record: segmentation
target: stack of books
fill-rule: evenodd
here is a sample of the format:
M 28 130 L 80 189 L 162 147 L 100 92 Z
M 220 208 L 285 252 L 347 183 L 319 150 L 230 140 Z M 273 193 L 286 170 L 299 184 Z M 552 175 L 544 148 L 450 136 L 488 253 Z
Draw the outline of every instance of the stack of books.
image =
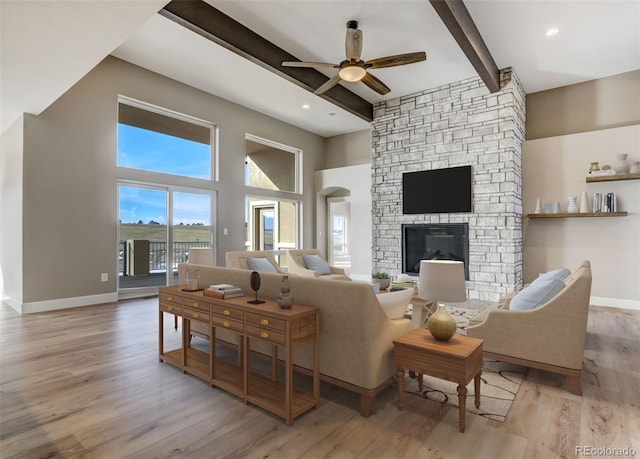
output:
M 593 212 L 618 212 L 617 198 L 615 193 L 610 192 L 606 194 L 599 193 L 595 193 L 593 199 Z
M 587 174 L 588 177 L 610 176 L 616 174 L 615 170 L 611 169 L 605 169 L 607 170 L 589 171 Z
M 212 297 L 224 299 L 239 297 L 244 295 L 243 290 L 239 287 L 229 284 L 215 284 L 211 285 L 206 289 L 205 294 Z

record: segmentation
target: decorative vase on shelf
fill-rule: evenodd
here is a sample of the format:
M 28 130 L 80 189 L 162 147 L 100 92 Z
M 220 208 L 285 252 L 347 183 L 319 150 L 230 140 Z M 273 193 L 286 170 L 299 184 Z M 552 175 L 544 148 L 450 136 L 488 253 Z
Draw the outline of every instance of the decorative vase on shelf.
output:
M 635 162 L 630 168 L 629 173 L 634 174 L 639 174 L 640 172 L 640 162 Z
M 539 214 L 543 212 L 543 210 L 542 203 L 540 198 L 538 198 L 536 202 L 536 205 L 534 213 L 537 214 Z
M 628 155 L 626 154 L 620 154 L 616 155 L 616 161 L 613 167 L 617 175 L 618 174 L 625 174 L 629 173 L 630 169 L 630 167 L 628 164 L 626 160 Z
M 598 171 L 600 170 L 598 162 L 591 162 L 589 171 Z
M 432 315 L 430 317 L 427 323 L 427 327 L 434 338 L 440 341 L 448 341 L 456 333 L 457 327 L 456 323 L 453 317 L 446 311 L 442 305 L 438 305 L 437 311 Z
M 580 213 L 587 213 L 591 212 L 589 204 L 587 192 L 583 191 L 581 198 L 580 205 Z
M 568 199 L 567 212 L 570 213 L 575 213 L 579 212 L 579 209 L 577 203 L 577 197 L 575 196 L 570 196 Z
M 281 291 L 276 300 L 281 309 L 287 309 L 291 308 L 294 300 L 290 293 L 290 286 L 289 282 L 288 275 L 284 275 L 282 279 L 281 286 Z
M 560 213 L 561 213 L 561 204 L 559 202 L 555 202 L 554 205 L 553 209 L 553 213 L 557 214 Z

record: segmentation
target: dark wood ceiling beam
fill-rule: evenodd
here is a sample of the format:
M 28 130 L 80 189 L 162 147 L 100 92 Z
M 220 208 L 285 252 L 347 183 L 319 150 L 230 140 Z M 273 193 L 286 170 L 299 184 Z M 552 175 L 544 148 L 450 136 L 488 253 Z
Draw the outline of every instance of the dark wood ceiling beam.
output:
M 282 61 L 299 61 L 299 59 L 270 42 L 202 0 L 173 0 L 164 7 L 159 13 L 165 17 L 174 21 L 212 41 L 305 89 L 312 92 L 326 82 L 329 78 L 317 70 L 310 68 L 304 68 L 282 67 Z M 373 120 L 373 108 L 371 103 L 340 85 L 336 85 L 328 91 L 319 96 L 361 118 L 369 122 Z
M 462 0 L 429 0 L 431 4 L 442 20 L 489 90 L 491 92 L 496 92 L 500 90 L 500 72 L 493 58 Z

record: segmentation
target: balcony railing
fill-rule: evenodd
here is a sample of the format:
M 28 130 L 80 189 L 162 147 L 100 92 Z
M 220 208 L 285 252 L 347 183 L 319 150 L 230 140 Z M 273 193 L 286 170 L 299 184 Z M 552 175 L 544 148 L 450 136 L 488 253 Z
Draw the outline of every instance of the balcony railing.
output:
M 167 243 L 163 241 L 149 241 L 149 272 L 152 273 L 166 272 L 167 268 Z M 193 247 L 210 247 L 210 243 L 203 241 L 185 241 L 181 242 L 175 242 L 172 244 L 173 258 L 172 269 L 177 271 L 177 264 L 188 262 L 188 257 L 189 249 Z M 126 275 L 128 271 L 127 268 L 130 261 L 128 259 L 127 240 L 121 240 L 119 246 L 119 258 L 118 267 L 119 275 Z

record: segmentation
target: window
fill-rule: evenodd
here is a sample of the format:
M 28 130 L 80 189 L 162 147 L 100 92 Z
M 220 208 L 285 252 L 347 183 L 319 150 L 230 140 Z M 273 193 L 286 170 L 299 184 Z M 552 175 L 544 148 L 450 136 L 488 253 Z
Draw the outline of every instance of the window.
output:
M 245 185 L 257 188 L 297 193 L 301 193 L 299 175 L 300 151 L 286 146 L 251 136 L 247 136 L 246 141 Z
M 126 99 L 121 98 L 119 102 L 118 123 L 118 139 L 117 166 L 123 167 L 209 180 L 214 176 L 213 163 L 214 153 L 213 149 L 215 128 L 212 124 Z

